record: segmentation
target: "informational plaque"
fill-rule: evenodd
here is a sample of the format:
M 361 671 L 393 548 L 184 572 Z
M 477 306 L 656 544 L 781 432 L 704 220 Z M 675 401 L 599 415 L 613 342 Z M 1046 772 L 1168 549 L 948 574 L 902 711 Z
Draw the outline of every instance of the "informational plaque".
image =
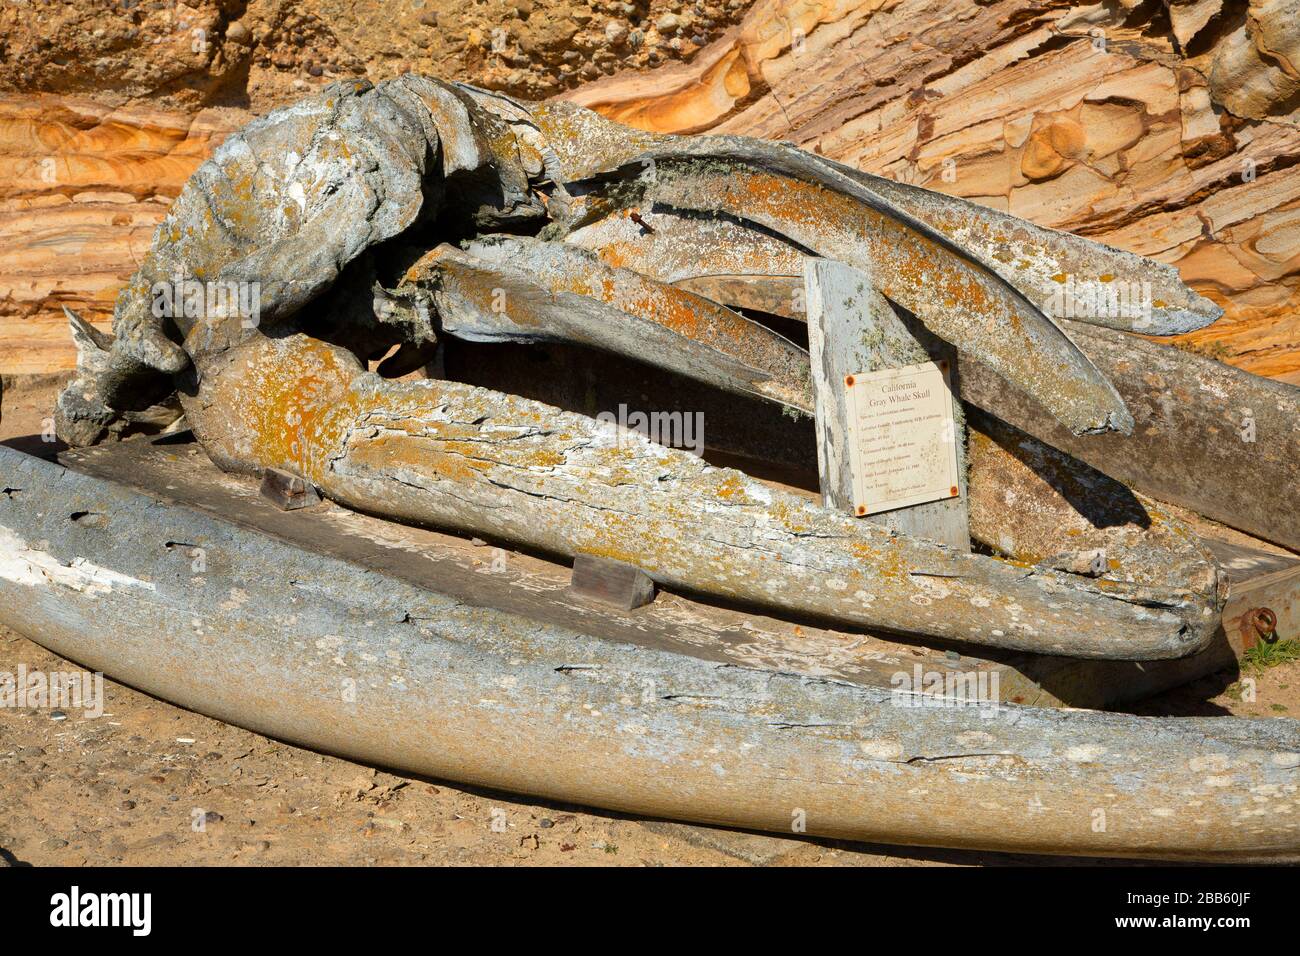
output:
M 958 465 L 952 397 L 948 375 L 947 362 L 932 362 L 844 376 L 855 513 L 863 516 L 959 496 Z

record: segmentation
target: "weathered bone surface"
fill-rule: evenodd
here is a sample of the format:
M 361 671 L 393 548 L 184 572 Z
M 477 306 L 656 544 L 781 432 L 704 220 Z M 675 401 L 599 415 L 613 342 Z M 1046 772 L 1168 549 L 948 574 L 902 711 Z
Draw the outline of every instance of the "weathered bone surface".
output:
M 1148 498 L 1133 493 L 1128 487 L 987 413 L 973 408 L 970 415 L 970 508 L 973 537 L 1014 560 L 1096 578 L 1102 588 L 1118 582 L 1146 591 L 1152 598 L 1182 592 L 1186 601 L 1214 606 L 1223 599 L 1226 582 L 1216 572 L 1215 562 L 1185 523 Z
M 170 374 L 182 371 L 190 360 L 176 342 L 189 331 L 195 317 L 177 308 L 167 326 L 153 311 L 157 286 L 197 280 L 259 284 L 259 321 L 271 325 L 294 313 L 335 281 L 341 271 L 368 248 L 399 234 L 440 207 L 444 182 L 466 177 L 497 160 L 487 138 L 505 125 L 457 88 L 408 74 L 373 87 L 361 81 L 336 83 L 320 95 L 260 118 L 226 140 L 189 180 L 162 222 L 143 265 L 119 296 L 114 313 L 113 378 L 95 389 L 70 390 L 58 406 L 59 429 L 75 445 L 100 438 L 113 411 L 128 403 L 150 370 Z M 542 214 L 540 204 L 526 192 L 520 175 L 496 177 L 498 223 Z M 462 183 L 458 197 L 477 195 Z
M 435 536 L 336 511 L 309 530 L 228 477 L 194 487 L 190 467 L 176 489 L 161 468 L 109 481 L 0 448 L 0 483 L 18 493 L 0 497 L 0 620 L 75 661 L 175 703 L 271 736 L 386 767 L 638 814 L 789 832 L 792 810 L 804 810 L 809 834 L 872 841 L 1048 853 L 1218 860 L 1296 860 L 1300 727 L 1294 719 L 1156 718 L 1000 704 L 935 706 L 889 687 L 888 663 L 877 681 L 832 676 L 801 639 L 765 649 L 753 634 L 640 630 L 636 618 L 560 602 L 535 572 L 486 573 Z M 193 576 L 188 550 L 165 547 L 175 541 L 202 542 L 210 554 L 207 574 Z M 107 528 L 62 517 L 87 508 L 111 514 Z M 78 456 L 112 458 L 113 450 L 89 449 Z
M 637 564 L 661 583 L 907 633 L 1070 656 L 1145 659 L 1183 656 L 1209 641 L 1217 622 L 1217 606 L 1121 584 L 962 554 L 858 521 L 767 486 L 736 471 L 709 467 L 694 456 L 538 403 L 445 381 L 393 383 L 365 372 L 349 353 L 302 336 L 247 341 L 210 366 L 196 397 L 185 401 L 188 419 L 217 462 L 226 468 L 280 468 L 301 473 L 337 501 L 404 520 L 516 540 L 556 554 L 594 553 Z
M 966 376 L 969 400 L 993 408 L 1011 423 L 1079 459 L 1162 500 L 1187 507 L 1230 526 L 1297 551 L 1300 547 L 1300 509 L 1294 506 L 1300 486 L 1300 387 L 1265 379 L 1215 361 L 1101 328 L 1071 321 L 1068 332 L 1117 386 L 1137 420 L 1136 434 L 1118 439 L 1100 435 L 1082 442 L 1062 428 L 1033 399 L 1005 388 L 997 376 L 971 363 Z
M 632 161 L 631 168 L 653 160 L 655 176 L 632 178 L 612 200 L 620 204 L 647 202 L 704 213 L 720 213 L 754 222 L 822 255 L 866 268 L 876 266 L 881 292 L 915 313 L 937 334 L 960 348 L 978 353 L 1003 377 L 1035 396 L 1075 433 L 1131 430 L 1132 421 L 1115 391 L 1078 350 L 1039 309 L 986 265 L 962 252 L 939 233 L 830 168 L 769 156 L 770 150 L 752 150 L 729 142 L 710 148 L 708 144 L 677 159 L 653 152 Z M 601 197 L 593 211 L 605 211 L 609 201 Z
M 409 302 L 406 315 L 437 315 L 441 331 L 471 341 L 570 341 L 633 357 L 654 354 L 663 367 L 729 391 L 762 396 L 808 412 L 807 391 L 796 384 L 806 380 L 807 354 L 765 327 L 710 300 L 630 270 L 608 267 L 592 253 L 564 244 L 499 236 L 471 244 L 465 253 L 443 245 L 410 268 L 394 297 Z M 433 338 L 433 328 L 418 330 L 417 337 Z
M 812 251 L 870 268 L 876 285 L 943 337 L 1031 396 L 1071 433 L 1129 429 L 1132 418 L 1112 385 L 1031 298 L 1045 289 L 1044 269 L 1090 261 L 1127 278 L 1141 270 L 1141 260 L 1042 230 L 1011 234 L 1015 224 L 907 193 L 887 195 L 870 181 L 794 148 L 735 137 L 663 138 L 628 130 L 566 104 L 529 106 L 465 86 L 408 76 L 378 85 L 335 86 L 324 97 L 268 116 L 227 141 L 178 198 L 142 270 L 119 301 L 118 334 L 101 366 L 174 372 L 188 359 L 194 367 L 178 380 L 188 421 L 215 461 L 231 470 L 283 469 L 302 474 L 340 501 L 392 517 L 488 533 L 563 555 L 595 550 L 639 564 L 664 583 L 904 632 L 1057 654 L 1138 659 L 1190 654 L 1213 634 L 1221 601 L 1213 568 L 1201 555 L 1194 580 L 1155 579 L 1144 559 L 1099 569 L 1046 554 L 1060 569 L 961 554 L 879 531 L 659 446 L 614 440 L 593 421 L 504 395 L 441 384 L 386 383 L 359 364 L 403 344 L 379 369 L 387 376 L 407 368 L 445 335 L 476 341 L 561 341 L 634 357 L 715 387 L 806 411 L 812 409 L 807 354 L 774 332 L 671 282 L 704 276 L 784 274 Z M 265 283 L 257 323 L 232 313 L 154 316 L 147 301 L 156 283 L 172 278 Z M 62 429 L 75 442 L 123 408 L 120 382 L 87 363 L 75 396 L 64 396 Z M 1212 316 L 1213 307 L 1175 287 L 1160 321 L 1185 323 Z M 1169 542 L 1141 531 L 1117 541 L 1115 552 L 1167 549 Z M 982 259 L 1009 250 L 1033 259 L 1004 275 Z M 1010 451 L 982 457 L 987 475 L 1012 474 Z M 1042 536 L 1040 516 L 1016 540 Z M 377 317 L 369 315 L 376 282 L 383 288 Z M 671 249 L 677 236 L 694 240 L 685 253 Z
M 970 530 L 973 541 L 993 553 L 1028 566 L 1053 559 L 1094 579 L 1098 588 L 1139 586 L 1147 595 L 1176 596 L 1181 603 L 1216 608 L 1222 603 L 1226 579 L 1187 523 L 1153 500 L 1038 441 L 999 419 L 967 405 L 970 440 Z M 478 348 L 465 358 L 454 352 L 447 372 L 472 384 L 520 395 L 590 416 L 618 406 L 630 394 L 642 396 L 644 407 L 700 415 L 712 425 L 703 434 L 705 449 L 719 452 L 722 463 L 739 459 L 746 470 L 758 470 L 789 487 L 806 489 L 809 502 L 817 499 L 818 471 L 813 422 L 779 413 L 754 400 L 739 402 L 732 396 L 632 362 L 610 359 L 595 370 L 578 348 L 546 348 L 544 377 L 534 374 L 539 365 L 518 351 L 498 357 L 495 351 Z

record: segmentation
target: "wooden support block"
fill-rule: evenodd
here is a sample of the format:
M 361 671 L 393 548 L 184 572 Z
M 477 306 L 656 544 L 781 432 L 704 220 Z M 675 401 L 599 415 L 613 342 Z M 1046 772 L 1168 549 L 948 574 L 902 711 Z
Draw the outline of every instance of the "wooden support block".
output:
M 632 610 L 650 603 L 655 597 L 655 585 L 652 579 L 636 566 L 596 555 L 578 554 L 575 558 L 572 574 L 570 588 L 574 594 L 625 610 Z
M 264 472 L 260 487 L 260 493 L 283 511 L 295 510 L 314 505 L 320 502 L 320 498 L 314 486 L 299 476 L 279 469 L 269 468 Z
M 906 323 L 874 287 L 868 274 L 832 260 L 810 259 L 805 264 L 805 284 L 812 378 L 814 392 L 820 485 L 825 505 L 915 537 L 929 539 L 966 552 L 971 550 L 967 501 L 964 420 L 956 384 L 956 349 L 928 334 L 915 320 Z M 938 364 L 951 392 L 952 425 L 939 437 L 923 432 L 924 426 L 916 426 L 917 436 L 935 447 L 907 452 L 912 468 L 927 458 L 941 462 L 935 468 L 952 478 L 941 482 L 946 498 L 875 512 L 855 494 L 855 472 L 868 470 L 854 446 L 854 418 L 860 413 L 851 398 L 855 380 L 866 374 L 930 363 Z M 950 459 L 955 445 L 956 465 L 953 474 L 941 463 Z

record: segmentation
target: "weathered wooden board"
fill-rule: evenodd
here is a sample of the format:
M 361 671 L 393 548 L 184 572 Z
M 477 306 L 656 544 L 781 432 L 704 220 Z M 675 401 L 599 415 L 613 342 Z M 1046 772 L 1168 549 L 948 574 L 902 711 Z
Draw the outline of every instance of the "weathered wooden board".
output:
M 847 399 L 845 384 L 855 374 L 918 364 L 929 361 L 946 363 L 951 377 L 956 377 L 956 350 L 928 336 L 924 340 L 909 328 L 872 284 L 870 274 L 831 260 L 809 259 L 805 264 L 806 301 L 812 375 L 815 403 L 820 484 L 824 503 L 850 515 L 857 512 L 850 417 L 856 413 Z M 966 478 L 963 415 L 955 388 L 951 401 L 954 430 L 945 437 L 956 456 L 958 496 L 865 516 L 867 520 L 922 539 L 927 539 L 968 552 L 971 547 L 966 500 Z
M 285 740 L 407 771 L 640 814 L 788 832 L 797 819 L 809 834 L 873 841 L 1033 852 L 1217 860 L 1300 858 L 1294 774 L 1300 763 L 1300 727 L 1294 720 L 1159 719 L 1003 705 L 926 707 L 886 689 L 789 672 L 780 664 L 734 666 L 736 659 L 584 633 L 581 614 L 551 624 L 487 602 L 417 587 L 393 569 L 461 563 L 413 544 L 404 529 L 372 538 L 336 510 L 280 512 L 258 496 L 254 482 L 220 478 L 239 493 L 182 503 L 191 490 L 164 487 L 193 469 L 159 469 L 160 492 L 140 491 L 0 449 L 0 620 L 63 656 L 181 705 Z M 534 604 L 525 572 L 497 584 L 487 562 L 458 571 L 462 592 L 476 584 L 514 595 L 514 607 Z M 306 547 L 245 524 L 253 512 L 285 529 L 308 524 L 323 532 L 319 547 Z M 238 502 L 248 507 L 241 522 L 215 515 Z M 112 458 L 117 448 L 77 453 L 81 461 Z M 102 522 L 63 520 L 64 514 L 103 514 Z M 184 461 L 184 446 L 156 446 Z M 591 609 L 605 621 L 617 612 Z

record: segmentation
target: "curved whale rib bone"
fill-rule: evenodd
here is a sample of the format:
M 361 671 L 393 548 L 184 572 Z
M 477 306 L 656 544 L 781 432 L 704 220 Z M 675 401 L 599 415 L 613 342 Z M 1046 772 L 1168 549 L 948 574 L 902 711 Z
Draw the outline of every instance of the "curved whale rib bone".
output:
M 217 460 L 302 474 L 331 498 L 361 510 L 521 543 L 566 557 L 588 552 L 636 564 L 659 583 L 845 622 L 945 640 L 1080 657 L 1154 659 L 1190 654 L 1210 640 L 1218 618 L 1209 606 L 1160 600 L 1124 585 L 959 552 L 865 524 L 730 469 L 711 467 L 689 452 L 671 449 L 608 423 L 503 393 L 443 380 L 392 382 L 365 371 L 350 353 L 304 335 L 250 340 L 229 351 L 225 374 L 205 379 L 189 417 L 196 430 L 218 437 L 208 450 Z M 229 408 L 252 406 L 262 414 L 231 416 Z

